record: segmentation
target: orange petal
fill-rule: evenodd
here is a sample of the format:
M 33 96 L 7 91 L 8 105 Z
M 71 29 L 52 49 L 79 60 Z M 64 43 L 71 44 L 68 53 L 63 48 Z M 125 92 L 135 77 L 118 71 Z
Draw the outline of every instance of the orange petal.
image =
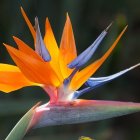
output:
M 44 42 L 51 56 L 53 61 L 58 61 L 58 59 L 59 51 L 58 46 L 55 39 L 51 26 L 47 17 L 45 27 L 46 29 L 44 38 Z
M 72 60 L 76 58 L 77 56 L 75 41 L 73 31 L 71 22 L 69 17 L 67 13 L 66 21 L 63 32 L 61 40 L 60 49 L 60 56 L 61 54 L 60 59 L 61 59 L 60 61 L 60 65 L 62 73 L 65 74 L 65 78 L 73 71 L 67 67 L 67 63 L 68 65 Z
M 59 49 L 54 36 L 51 26 L 47 17 L 46 20 L 45 28 L 46 28 L 44 39 L 44 42 L 47 48 L 47 49 L 49 52 L 51 56 L 51 59 L 50 63 L 52 67 L 59 77 L 59 79 L 60 77 L 62 81 L 63 80 L 61 75 L 59 63 L 58 59 L 59 55 Z
M 10 92 L 21 88 L 27 86 L 37 85 L 37 84 L 30 81 L 25 77 L 18 67 L 12 65 L 6 64 L 0 64 L 0 91 L 2 91 L 8 93 Z
M 34 39 L 35 42 L 36 37 L 36 33 L 33 26 L 27 16 L 25 12 L 21 6 L 21 12 L 24 18 L 24 19 L 26 22 L 29 28 Z
M 13 37 L 15 41 L 18 46 L 19 50 L 37 59 L 41 61 L 43 61 L 43 59 L 32 49 L 26 44 L 21 40 L 18 38 L 13 36 Z
M 48 85 L 58 86 L 60 83 L 57 76 L 53 70 L 48 62 L 43 62 L 36 59 L 32 57 L 31 56 L 24 53 L 8 45 L 4 44 L 8 51 L 10 55 L 14 61 L 20 69 L 25 76 L 31 81 L 37 83 Z
M 90 65 L 79 72 L 74 76 L 71 82 L 70 88 L 75 90 L 79 88 L 86 82 L 88 78 L 96 72 L 96 71 L 103 63 L 108 57 L 111 53 L 117 44 L 124 33 L 126 31 L 127 27 L 128 26 L 126 26 L 117 38 L 108 51 L 99 59 Z

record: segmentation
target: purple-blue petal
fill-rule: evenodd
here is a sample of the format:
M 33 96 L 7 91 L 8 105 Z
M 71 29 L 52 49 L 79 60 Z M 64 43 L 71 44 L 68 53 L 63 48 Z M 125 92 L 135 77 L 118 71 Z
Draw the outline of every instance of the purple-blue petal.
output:
M 45 45 L 41 35 L 39 25 L 38 19 L 36 16 L 35 21 L 36 35 L 36 41 L 35 48 L 36 46 L 36 51 L 44 60 L 45 61 L 50 61 L 51 59 L 50 53 L 48 51 Z
M 140 62 L 139 64 L 137 64 L 127 69 L 121 71 L 115 74 L 109 76 L 96 78 L 89 78 L 86 83 L 87 85 L 88 86 L 94 88 L 95 88 L 109 82 L 121 76 L 131 70 L 139 66 L 140 66 Z
M 69 64 L 68 63 L 68 67 L 72 69 L 75 68 L 79 68 L 85 64 L 87 63 L 87 62 L 92 56 L 95 52 L 98 47 L 106 35 L 107 33 L 107 31 L 112 24 L 110 24 L 98 37 L 88 48 L 84 51 L 75 59 Z
M 121 76 L 131 70 L 139 66 L 140 66 L 140 63 L 137 64 L 127 69 L 121 71 L 115 74 L 109 76 L 96 78 L 89 78 L 85 84 L 89 87 L 87 87 L 81 90 L 75 92 L 74 97 L 73 95 L 73 99 L 75 99 L 82 95 L 83 94 L 92 90 L 109 82 Z
M 72 73 L 67 77 L 69 78 L 64 79 L 63 84 L 65 85 L 63 86 L 68 86 L 70 83 L 73 77 L 76 73 L 78 70 L 78 68 L 75 68 Z

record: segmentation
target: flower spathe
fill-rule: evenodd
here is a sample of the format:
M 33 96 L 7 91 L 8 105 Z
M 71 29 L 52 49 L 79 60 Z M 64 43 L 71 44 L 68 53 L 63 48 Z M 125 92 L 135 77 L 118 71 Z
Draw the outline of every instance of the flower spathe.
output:
M 26 86 L 39 86 L 43 88 L 48 94 L 50 98 L 50 102 L 36 108 L 36 112 L 32 120 L 35 123 L 36 127 L 41 127 L 47 125 L 52 125 L 65 124 L 76 123 L 99 120 L 131 113 L 136 112 L 140 110 L 140 103 L 125 103 L 109 101 L 93 101 L 76 99 L 81 95 L 86 92 L 102 85 L 118 77 L 139 66 L 140 66 L 140 63 L 125 70 L 119 72 L 110 76 L 105 77 L 95 78 L 91 77 L 99 68 L 112 52 L 126 30 L 127 26 L 125 27 L 111 46 L 105 53 L 103 56 L 88 66 L 84 68 L 83 67 L 91 58 L 100 44 L 107 34 L 111 24 L 104 30 L 101 33 L 97 38 L 87 49 L 77 56 L 76 46 L 71 22 L 68 13 L 66 16 L 66 21 L 62 35 L 62 36 L 59 48 L 56 41 L 50 24 L 48 18 L 46 18 L 45 29 L 45 34 L 43 39 L 40 31 L 38 19 L 36 16 L 35 21 L 35 29 L 22 8 L 21 9 L 22 14 L 30 30 L 33 37 L 34 41 L 35 50 L 31 49 L 28 45 L 18 38 L 17 37 L 13 37 L 19 49 L 17 49 L 9 45 L 5 44 L 4 45 L 17 66 L 6 64 L 0 64 L 0 90 L 8 93 Z M 78 90 L 85 82 L 86 88 Z M 12 79 L 16 76 L 19 79 Z M 55 119 L 51 120 L 52 116 Z M 100 115 L 100 118 L 96 117 Z M 116 113 L 114 112 L 116 109 Z

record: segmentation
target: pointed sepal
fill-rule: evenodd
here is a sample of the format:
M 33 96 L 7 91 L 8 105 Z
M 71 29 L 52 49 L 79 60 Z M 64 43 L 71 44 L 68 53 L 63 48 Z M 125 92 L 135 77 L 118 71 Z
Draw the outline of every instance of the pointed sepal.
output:
M 20 10 L 21 8 L 21 12 L 26 23 L 29 28 L 30 31 L 34 39 L 35 42 L 36 38 L 36 33 L 33 26 L 30 21 L 25 12 L 23 8 L 21 6 Z
M 119 41 L 126 30 L 128 26 L 126 26 L 122 31 L 114 42 L 111 46 L 102 57 L 91 64 L 85 68 L 80 71 L 75 75 L 74 76 L 70 84 L 70 89 L 75 90 L 79 89 L 92 75 L 96 72 L 103 63 L 109 56 L 116 46 Z

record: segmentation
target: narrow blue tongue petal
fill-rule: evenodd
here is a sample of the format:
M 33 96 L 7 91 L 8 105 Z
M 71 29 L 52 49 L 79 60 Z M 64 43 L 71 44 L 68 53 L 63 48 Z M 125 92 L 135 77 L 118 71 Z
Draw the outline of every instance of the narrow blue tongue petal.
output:
M 35 20 L 35 24 L 36 34 L 36 42 L 35 47 L 36 51 L 44 60 L 45 61 L 50 61 L 51 59 L 51 57 L 45 45 L 41 35 L 40 30 L 38 19 L 36 16 Z
M 127 69 L 121 71 L 115 74 L 109 76 L 96 78 L 89 78 L 86 83 L 87 85 L 88 86 L 94 88 L 98 87 L 115 79 L 121 76 L 131 70 L 139 66 L 140 66 L 140 63 L 137 64 Z
M 73 69 L 74 68 L 78 68 L 84 65 L 92 56 L 102 41 L 106 35 L 108 30 L 112 24 L 112 22 L 98 37 L 88 48 L 84 51 L 75 59 L 69 64 L 68 65 L 69 68 Z
M 77 98 L 83 94 L 89 91 L 105 84 L 121 76 L 131 70 L 139 66 L 140 66 L 140 63 L 137 64 L 127 69 L 121 71 L 115 74 L 109 76 L 96 78 L 89 78 L 85 84 L 89 87 L 87 87 L 79 91 L 76 91 L 74 97 L 73 96 L 74 99 Z

